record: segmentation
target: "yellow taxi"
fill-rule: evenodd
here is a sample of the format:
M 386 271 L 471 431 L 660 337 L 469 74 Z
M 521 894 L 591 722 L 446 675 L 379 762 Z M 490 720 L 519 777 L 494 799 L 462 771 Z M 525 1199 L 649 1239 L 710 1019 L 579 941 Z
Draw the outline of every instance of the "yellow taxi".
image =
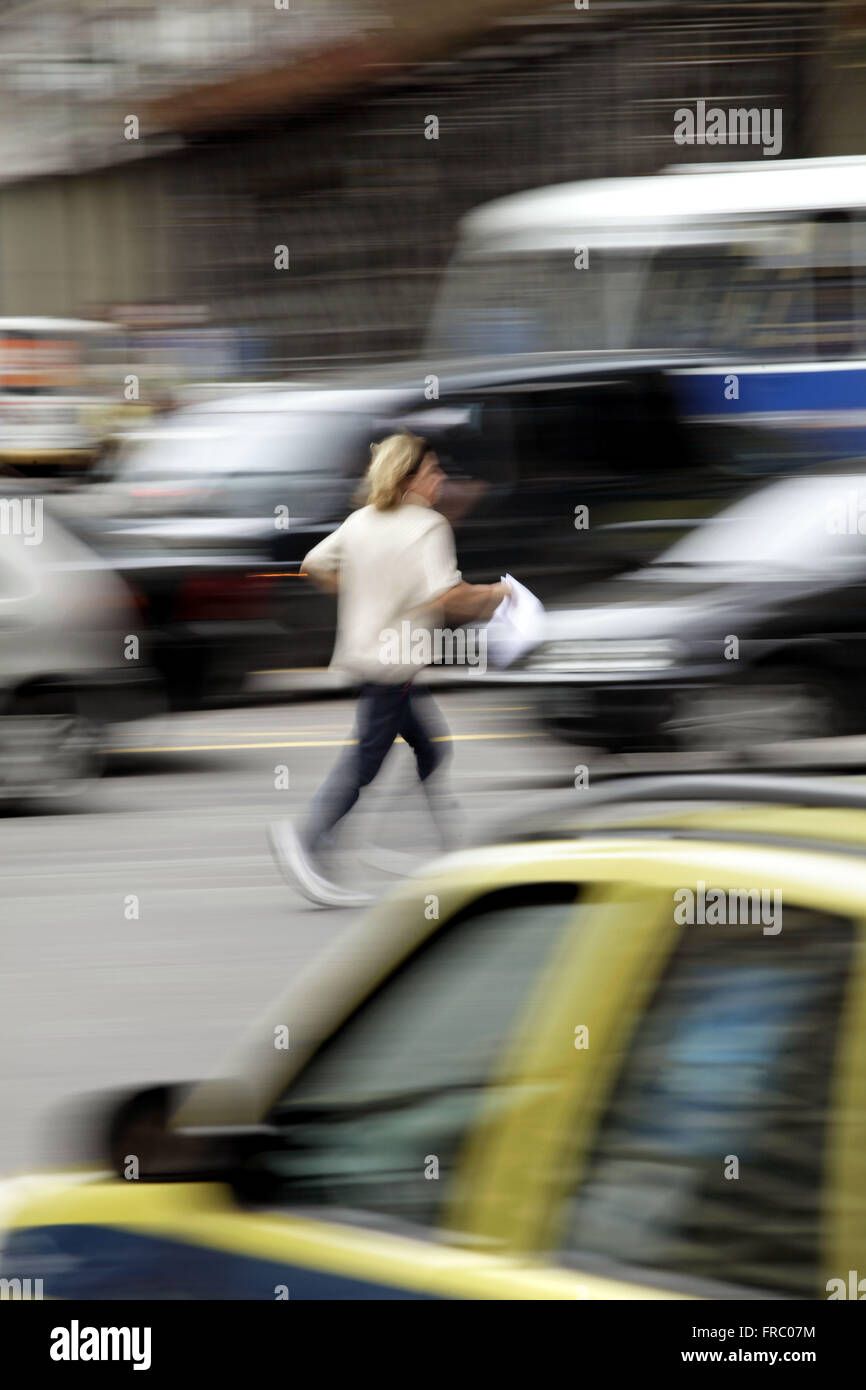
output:
M 848 1297 L 851 1271 L 866 1271 L 866 791 L 855 783 L 774 777 L 666 777 L 608 783 L 525 821 L 519 837 L 451 855 L 417 874 L 345 934 L 255 1025 L 217 1080 L 138 1093 L 113 1106 L 105 1124 L 102 1167 L 14 1179 L 0 1189 L 3 1288 L 60 1298 L 299 1299 L 616 1299 Z

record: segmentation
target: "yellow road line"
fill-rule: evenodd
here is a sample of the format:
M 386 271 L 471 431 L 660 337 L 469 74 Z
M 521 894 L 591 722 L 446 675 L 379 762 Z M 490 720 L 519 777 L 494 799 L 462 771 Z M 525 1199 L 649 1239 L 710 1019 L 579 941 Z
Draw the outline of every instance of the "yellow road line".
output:
M 196 751 L 221 751 L 302 747 L 345 747 L 357 744 L 357 739 L 334 740 L 301 740 L 282 742 L 229 743 L 178 745 L 161 745 L 115 748 L 106 750 L 108 754 L 149 753 Z M 431 741 L 436 742 L 477 741 L 534 738 L 541 737 L 541 733 L 515 733 L 511 734 L 472 734 L 437 736 Z M 398 738 L 396 742 L 404 741 Z
M 326 726 L 312 729 L 278 730 L 234 730 L 228 729 L 222 732 L 225 737 L 233 736 L 237 738 L 254 738 L 275 737 L 288 738 L 304 736 L 326 735 L 330 733 L 346 733 L 345 725 L 338 726 Z M 211 734 L 212 737 L 221 737 L 220 730 Z
M 474 714 L 488 712 L 526 711 L 532 709 L 531 705 L 488 707 L 470 705 L 462 709 L 453 708 L 451 712 L 458 713 L 466 712 Z
M 223 732 L 227 737 L 232 735 L 236 738 L 246 738 L 255 739 L 275 737 L 288 738 L 294 738 L 302 736 L 324 735 L 335 732 L 345 732 L 345 724 L 339 725 L 321 726 L 313 729 L 275 730 L 236 730 L 228 729 Z M 502 735 L 478 735 L 478 737 L 506 737 Z M 213 736 L 219 737 L 221 732 L 217 731 Z M 512 737 L 517 735 L 508 735 Z

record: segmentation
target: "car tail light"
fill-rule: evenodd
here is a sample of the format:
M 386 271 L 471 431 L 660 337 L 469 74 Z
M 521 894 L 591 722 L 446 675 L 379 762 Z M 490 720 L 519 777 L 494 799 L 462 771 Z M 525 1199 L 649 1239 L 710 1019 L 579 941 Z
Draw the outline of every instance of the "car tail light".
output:
M 179 591 L 174 616 L 179 621 L 207 621 L 250 620 L 266 616 L 273 586 L 260 575 L 230 572 L 193 575 L 185 580 Z

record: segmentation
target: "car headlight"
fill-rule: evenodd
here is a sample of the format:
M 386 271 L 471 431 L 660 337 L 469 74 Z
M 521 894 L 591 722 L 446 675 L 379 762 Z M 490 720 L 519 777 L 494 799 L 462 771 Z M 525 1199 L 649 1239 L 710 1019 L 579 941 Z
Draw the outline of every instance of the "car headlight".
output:
M 641 671 L 665 669 L 674 665 L 679 655 L 677 644 L 667 640 L 623 641 L 560 640 L 543 643 L 528 656 L 527 666 L 537 671 L 567 672 Z

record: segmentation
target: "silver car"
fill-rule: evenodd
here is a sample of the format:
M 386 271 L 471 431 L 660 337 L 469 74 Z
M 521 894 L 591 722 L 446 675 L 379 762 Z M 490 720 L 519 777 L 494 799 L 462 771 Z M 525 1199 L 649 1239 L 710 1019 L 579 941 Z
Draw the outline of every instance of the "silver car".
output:
M 50 499 L 11 490 L 0 496 L 0 798 L 38 796 L 73 790 L 100 770 L 107 725 L 151 712 L 155 707 L 154 685 L 149 674 L 136 610 L 128 590 L 110 568 L 51 514 Z

